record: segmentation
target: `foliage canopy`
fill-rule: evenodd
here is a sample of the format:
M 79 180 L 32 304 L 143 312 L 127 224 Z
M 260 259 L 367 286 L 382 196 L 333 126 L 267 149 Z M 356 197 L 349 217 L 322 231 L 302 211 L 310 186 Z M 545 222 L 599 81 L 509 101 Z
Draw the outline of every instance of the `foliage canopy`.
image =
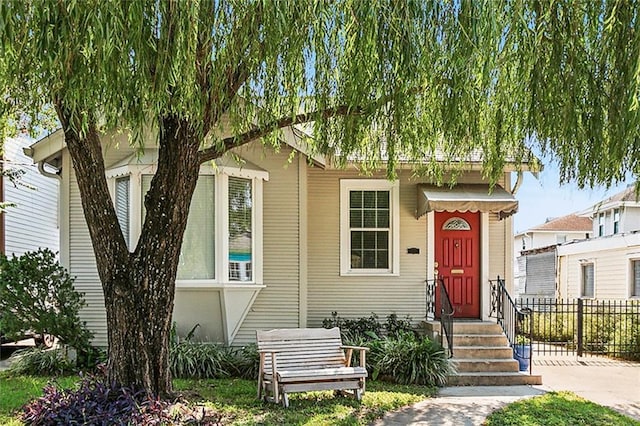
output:
M 640 40 L 637 3 L 614 0 L 584 1 L 388 1 L 204 1 L 174 2 L 150 0 L 110 1 L 7 0 L 0 3 L 0 83 L 4 113 L 18 106 L 35 118 L 44 106 L 62 102 L 71 117 L 70 126 L 83 133 L 97 120 L 106 128 L 121 125 L 131 128 L 138 136 L 162 116 L 173 115 L 187 119 L 211 149 L 201 158 L 212 159 L 233 145 L 271 134 L 273 130 L 291 123 L 313 121 L 315 130 L 311 148 L 342 161 L 355 155 L 366 160 L 362 166 L 374 166 L 387 157 L 391 176 L 399 161 L 422 162 L 425 172 L 436 177 L 442 172 L 440 160 L 453 163 L 481 150 L 486 175 L 494 179 L 501 173 L 505 161 L 526 158 L 525 145 L 553 153 L 561 167 L 563 180 L 574 179 L 581 185 L 610 184 L 623 179 L 626 172 L 639 173 Z M 209 131 L 223 124 L 224 132 Z

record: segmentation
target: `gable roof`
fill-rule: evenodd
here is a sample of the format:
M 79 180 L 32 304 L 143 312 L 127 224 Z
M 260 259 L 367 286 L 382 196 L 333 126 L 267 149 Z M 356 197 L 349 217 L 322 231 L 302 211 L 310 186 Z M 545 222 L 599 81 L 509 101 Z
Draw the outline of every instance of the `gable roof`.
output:
M 635 184 L 630 184 L 622 191 L 608 198 L 601 201 L 578 213 L 580 216 L 592 216 L 596 214 L 613 208 L 626 207 L 636 207 L 640 208 L 640 194 L 636 198 L 636 189 Z
M 587 232 L 592 231 L 592 220 L 586 217 L 581 217 L 574 213 L 568 215 L 548 220 L 548 221 L 543 224 L 532 227 L 529 231 L 538 231 L 557 232 L 561 231 L 574 232 Z

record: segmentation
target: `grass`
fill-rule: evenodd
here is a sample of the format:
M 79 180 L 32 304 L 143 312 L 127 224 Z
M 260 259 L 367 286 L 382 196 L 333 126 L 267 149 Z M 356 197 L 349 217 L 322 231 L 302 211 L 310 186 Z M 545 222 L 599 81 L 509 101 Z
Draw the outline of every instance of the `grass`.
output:
M 417 402 L 435 394 L 435 389 L 422 386 L 404 385 L 397 385 L 381 382 L 368 382 L 366 392 L 361 403 L 350 397 L 334 397 L 331 392 L 315 392 L 291 394 L 290 399 L 290 409 L 285 409 L 280 405 L 259 401 L 256 397 L 256 382 L 251 380 L 231 379 L 211 380 L 207 379 L 197 380 L 175 379 L 174 389 L 191 405 L 205 405 L 220 415 L 221 424 L 250 425 L 320 425 L 324 424 L 345 425 L 365 425 L 386 413 Z M 0 373 L 0 425 L 21 426 L 18 417 L 20 407 L 28 401 L 41 395 L 41 390 L 51 378 L 15 377 Z M 78 380 L 77 376 L 60 378 L 56 380 L 62 387 L 71 387 Z
M 606 426 L 640 426 L 640 422 L 622 415 L 611 409 L 583 399 L 570 392 L 551 392 L 544 395 L 516 402 L 496 411 L 487 418 L 485 426 L 505 426 L 509 425 L 530 426 L 571 426 L 575 425 Z
M 5 425 L 19 425 L 21 424 L 17 419 L 16 413 L 26 402 L 34 398 L 41 396 L 43 387 L 54 379 L 47 377 L 13 376 L 9 376 L 4 373 L 0 375 L 0 424 Z M 63 387 L 72 387 L 78 380 L 77 376 L 58 377 L 54 381 Z

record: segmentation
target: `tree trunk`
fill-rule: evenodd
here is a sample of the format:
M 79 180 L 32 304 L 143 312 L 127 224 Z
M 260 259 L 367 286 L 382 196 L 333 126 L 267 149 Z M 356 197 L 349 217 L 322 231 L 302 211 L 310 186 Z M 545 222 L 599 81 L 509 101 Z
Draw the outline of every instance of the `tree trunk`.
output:
M 104 293 L 109 343 L 109 356 L 108 367 L 109 379 L 124 385 L 144 388 L 149 395 L 165 396 L 170 394 L 172 389 L 169 367 L 169 342 L 178 262 L 191 199 L 197 182 L 200 163 L 198 151 L 201 142 L 188 122 L 171 117 L 164 117 L 161 122 L 158 167 L 145 200 L 146 215 L 138 245 L 133 253 L 129 253 L 120 229 L 108 190 L 100 142 L 95 128 L 91 127 L 85 138 L 81 138 L 62 120 L 65 137 L 72 159 Z

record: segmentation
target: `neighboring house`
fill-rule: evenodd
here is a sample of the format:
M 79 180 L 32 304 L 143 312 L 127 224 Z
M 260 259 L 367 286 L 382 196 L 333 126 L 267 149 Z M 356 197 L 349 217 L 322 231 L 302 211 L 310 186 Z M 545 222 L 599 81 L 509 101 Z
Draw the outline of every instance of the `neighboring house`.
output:
M 23 149 L 33 143 L 32 139 L 22 136 L 14 138 L 7 138 L 4 142 L 3 150 L 2 167 L 6 170 L 14 170 L 23 172 L 20 177 L 15 183 L 6 177 L 0 177 L 1 199 L 4 203 L 9 203 L 13 205 L 0 215 L 0 250 L 8 256 L 14 255 L 19 256 L 28 251 L 33 251 L 39 248 L 48 248 L 56 253 L 59 248 L 58 211 L 58 181 L 41 174 L 32 160 L 23 153 Z M 49 166 L 45 166 L 45 173 L 50 172 Z
M 570 241 L 587 239 L 592 236 L 592 222 L 590 218 L 573 214 L 549 219 L 543 224 L 535 226 L 523 232 L 516 234 L 514 238 L 514 251 L 516 261 L 514 273 L 515 279 L 515 294 L 521 297 L 555 297 L 556 289 L 556 256 L 555 249 L 556 245 Z
M 633 184 L 623 191 L 594 205 L 580 214 L 593 219 L 593 230 L 596 237 L 592 239 L 565 244 L 558 247 L 558 268 L 559 296 L 571 298 L 578 297 L 604 299 L 617 299 L 640 298 L 640 202 L 637 198 Z
M 353 166 L 340 170 L 322 157 L 307 159 L 299 130 L 286 129 L 280 149 L 274 152 L 257 141 L 234 151 L 235 156 L 225 156 L 213 165 L 204 163 L 193 198 L 177 277 L 174 319 L 181 335 L 200 323 L 199 339 L 240 345 L 255 341 L 255 329 L 319 326 L 334 311 L 345 317 L 369 316 L 373 312 L 382 317 L 394 313 L 420 321 L 426 317 L 426 280 L 438 273 L 446 278 L 458 318 L 489 319 L 490 281 L 499 275 L 512 284 L 512 214 L 517 210 L 517 202 L 511 193 L 511 172 L 517 168 L 510 164 L 492 193 L 481 175 L 482 158 L 468 162 L 469 171 L 458 177 L 458 186 L 440 188 L 414 176 L 409 167 L 400 170 L 397 182 L 386 181 L 384 172 L 362 177 Z M 88 304 L 81 314 L 95 335 L 95 344 L 106 345 L 106 323 L 102 292 L 74 173 L 61 131 L 35 143 L 28 151 L 34 162 L 54 165 L 61 176 L 61 260 L 75 278 L 75 286 L 84 293 Z M 126 135 L 120 135 L 118 140 L 105 143 L 106 173 L 122 229 L 131 247 L 136 245 L 143 215 L 143 197 L 156 167 L 157 150 L 149 145 L 141 157 L 130 150 Z

